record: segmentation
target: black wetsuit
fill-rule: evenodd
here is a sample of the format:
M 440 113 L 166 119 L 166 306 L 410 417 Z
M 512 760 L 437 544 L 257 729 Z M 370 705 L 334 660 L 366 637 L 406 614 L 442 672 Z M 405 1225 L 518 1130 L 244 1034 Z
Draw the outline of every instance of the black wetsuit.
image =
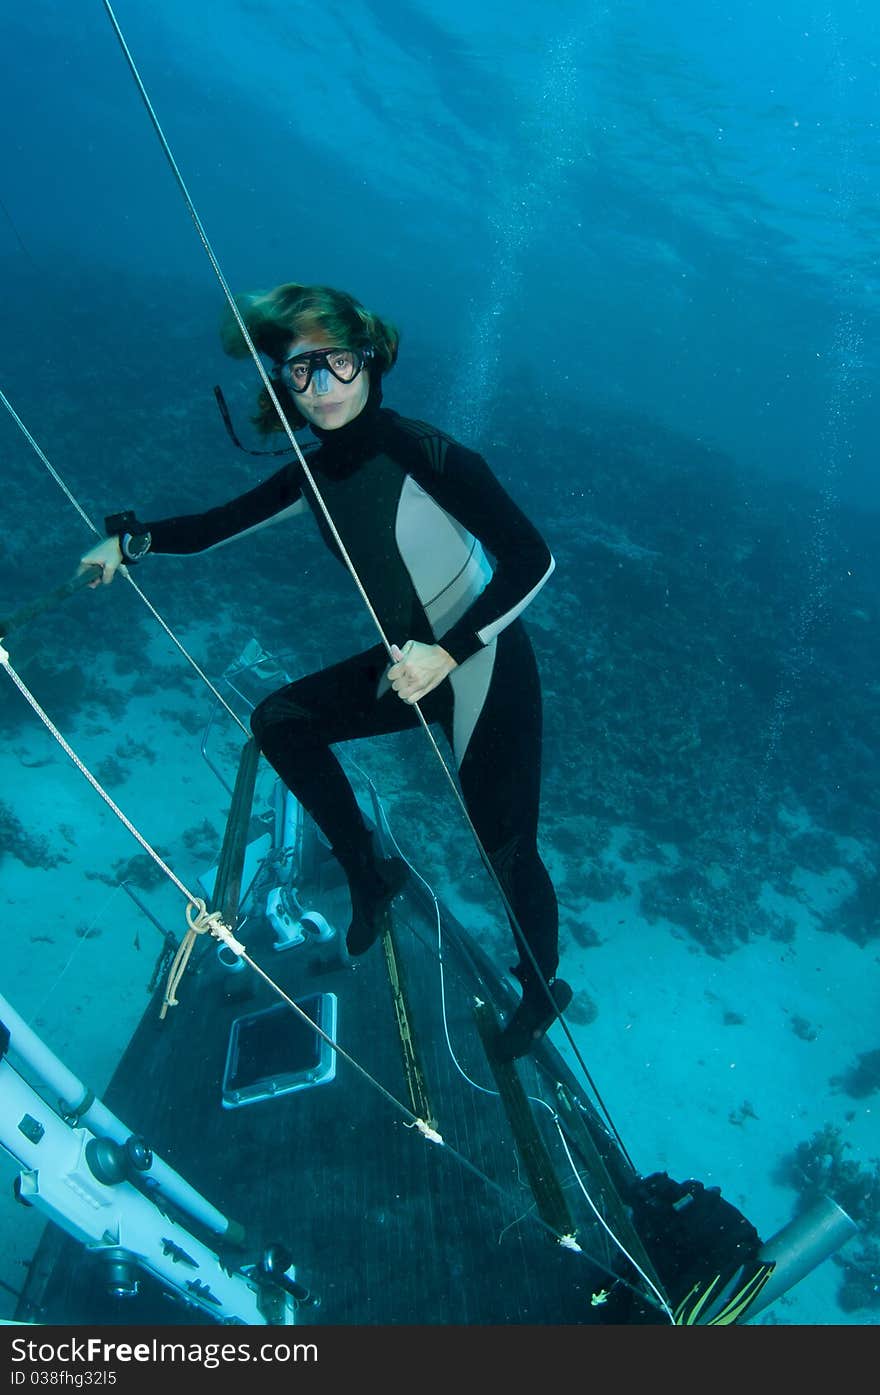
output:
M 409 639 L 442 645 L 459 666 L 418 704 L 426 721 L 440 723 L 454 752 L 464 803 L 544 978 L 551 979 L 557 967 L 558 914 L 555 893 L 537 848 L 541 758 L 541 691 L 532 645 L 518 616 L 553 571 L 554 560 L 540 535 L 498 482 L 483 459 L 431 426 L 402 418 L 371 400 L 357 419 L 334 431 L 313 430 L 320 444 L 306 456 L 310 470 L 389 642 L 402 645 Z M 278 690 L 257 706 L 250 721 L 261 751 L 324 833 L 343 865 L 364 832 L 354 793 L 331 749 L 335 743 L 417 727 L 417 712 L 396 695 L 385 677 L 390 661 L 382 642 L 372 648 Z M 329 548 L 340 553 L 298 459 L 241 497 L 204 513 L 138 525 L 151 533 L 154 553 L 182 554 L 199 552 L 311 508 Z M 533 979 L 528 955 L 521 951 L 521 979 Z

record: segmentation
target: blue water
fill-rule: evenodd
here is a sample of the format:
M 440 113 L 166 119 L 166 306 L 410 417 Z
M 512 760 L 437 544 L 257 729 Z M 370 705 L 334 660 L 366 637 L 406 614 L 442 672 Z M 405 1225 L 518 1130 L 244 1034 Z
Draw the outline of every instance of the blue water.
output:
M 709 964 L 761 934 L 784 943 L 797 933 L 771 895 L 805 903 L 804 877 L 849 879 L 837 900 L 814 892 L 806 913 L 824 934 L 829 966 L 842 939 L 876 977 L 880 677 L 877 447 L 880 16 L 868 2 L 584 5 L 477 0 L 469 6 L 372 0 L 300 6 L 278 0 L 154 0 L 148 7 L 120 0 L 114 11 L 214 255 L 235 293 L 295 279 L 343 286 L 403 329 L 400 361 L 386 385 L 386 403 L 444 427 L 481 450 L 548 537 L 559 570 L 535 612 L 535 645 L 553 673 L 547 707 L 547 844 L 562 863 L 592 829 L 596 902 L 607 899 L 612 827 L 639 832 L 622 864 L 653 862 L 639 912 L 648 924 L 664 917 Z M 102 5 L 33 2 L 3 16 L 2 118 L 0 387 L 92 519 L 127 506 L 147 517 L 207 508 L 260 479 L 262 463 L 231 448 L 216 412 L 211 387 L 221 383 L 246 441 L 256 373 L 222 355 L 216 335 L 224 295 Z M 304 544 L 310 595 L 303 598 L 280 543 L 269 543 L 260 567 L 169 563 L 163 575 L 189 587 L 197 621 L 235 607 L 235 638 L 256 626 L 267 647 L 308 642 L 331 602 L 340 611 L 321 634 L 328 658 L 371 636 L 356 599 L 311 542 Z M 7 511 L 0 574 L 4 610 L 66 577 L 90 535 L 6 413 L 0 415 Z M 81 714 L 89 685 L 80 677 L 42 675 L 60 713 Z M 880 1226 L 875 1202 L 864 1211 L 859 1295 L 869 1294 Z M 876 1196 L 878 1134 L 863 1113 L 854 1159 Z M 829 1321 L 876 1322 L 868 1300 L 834 1311 Z M 866 1017 L 858 1053 L 877 1053 L 876 1021 Z M 78 660 L 52 653 L 47 631 L 39 656 L 48 669 Z M 589 947 L 590 934 L 562 922 L 570 943 Z M 871 1085 L 850 1107 L 870 1113 Z M 22 738 L 17 708 L 2 723 Z M 849 1048 L 838 1076 L 859 1065 Z M 90 632 L 77 611 L 70 634 Z

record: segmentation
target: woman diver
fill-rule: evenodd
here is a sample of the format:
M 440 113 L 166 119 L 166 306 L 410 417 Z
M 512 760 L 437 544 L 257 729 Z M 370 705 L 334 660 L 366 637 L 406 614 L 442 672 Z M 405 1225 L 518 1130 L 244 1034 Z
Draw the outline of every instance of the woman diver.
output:
M 253 345 L 272 361 L 272 387 L 291 427 L 309 426 L 318 443 L 307 464 L 334 525 L 332 530 L 298 458 L 238 498 L 202 513 L 142 523 L 131 511 L 107 519 L 108 537 L 81 558 L 81 568 L 99 566 L 106 585 L 118 569 L 152 553 L 198 553 L 310 509 L 329 548 L 340 556 L 335 529 L 385 634 L 403 643 L 380 644 L 275 691 L 253 710 L 250 725 L 261 752 L 326 836 L 349 881 L 352 911 L 346 946 L 353 957 L 365 953 L 381 934 L 408 870 L 402 859 L 379 856 L 350 785 L 331 748 L 335 743 L 401 731 L 424 721 L 440 725 L 454 754 L 463 802 L 506 899 L 519 959 L 513 970 L 523 994 L 499 1038 L 496 1054 L 507 1060 L 526 1054 L 571 1000 L 571 987 L 558 977 L 558 912 L 555 892 L 537 847 L 541 754 L 541 694 L 536 661 L 520 616 L 553 571 L 554 561 L 542 537 L 498 482 L 483 459 L 431 425 L 406 419 L 382 405 L 382 381 L 397 359 L 399 332 L 346 293 L 327 287 L 285 283 L 270 291 L 236 299 Z M 264 387 L 254 422 L 264 435 L 286 429 Z M 221 329 L 225 351 L 237 358 L 250 352 L 232 312 Z

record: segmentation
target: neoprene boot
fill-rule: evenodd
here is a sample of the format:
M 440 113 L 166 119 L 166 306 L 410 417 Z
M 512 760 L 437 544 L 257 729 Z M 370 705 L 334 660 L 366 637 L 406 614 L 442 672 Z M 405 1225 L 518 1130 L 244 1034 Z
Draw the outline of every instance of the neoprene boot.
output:
M 557 1018 L 567 1009 L 573 999 L 573 991 L 567 982 L 554 976 L 548 979 L 546 987 L 527 971 L 518 967 L 512 970 L 523 984 L 523 995 L 520 1003 L 497 1038 L 495 1046 L 496 1057 L 501 1061 L 510 1061 L 527 1054 L 538 1044 Z
M 355 850 L 334 850 L 346 873 L 351 897 L 352 917 L 346 938 L 348 953 L 355 957 L 365 954 L 390 924 L 390 904 L 409 878 L 409 867 L 401 858 L 380 859 L 375 855 L 371 835 L 365 830 L 364 837 Z

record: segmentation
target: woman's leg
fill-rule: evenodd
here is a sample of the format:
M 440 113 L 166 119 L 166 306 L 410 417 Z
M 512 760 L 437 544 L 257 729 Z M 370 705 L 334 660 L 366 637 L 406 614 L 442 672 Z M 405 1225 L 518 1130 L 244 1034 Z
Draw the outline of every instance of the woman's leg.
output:
M 517 622 L 498 636 L 493 674 L 486 699 L 462 759 L 459 775 L 465 804 L 513 913 L 511 924 L 520 959 L 514 971 L 523 986 L 523 1000 L 540 1009 L 549 1007 L 545 983 L 553 983 L 558 963 L 558 905 L 553 885 L 537 847 L 541 770 L 542 713 L 540 685 L 533 650 L 523 627 Z
M 376 696 L 379 683 L 390 662 L 382 644 L 281 688 L 262 701 L 251 715 L 251 727 L 261 752 L 326 836 L 347 875 L 352 899 L 352 921 L 347 938 L 351 954 L 364 953 L 383 930 L 389 904 L 406 879 L 406 866 L 400 859 L 378 860 L 354 792 L 331 747 L 340 742 L 401 731 L 418 724 L 417 714 L 390 689 L 380 698 Z

